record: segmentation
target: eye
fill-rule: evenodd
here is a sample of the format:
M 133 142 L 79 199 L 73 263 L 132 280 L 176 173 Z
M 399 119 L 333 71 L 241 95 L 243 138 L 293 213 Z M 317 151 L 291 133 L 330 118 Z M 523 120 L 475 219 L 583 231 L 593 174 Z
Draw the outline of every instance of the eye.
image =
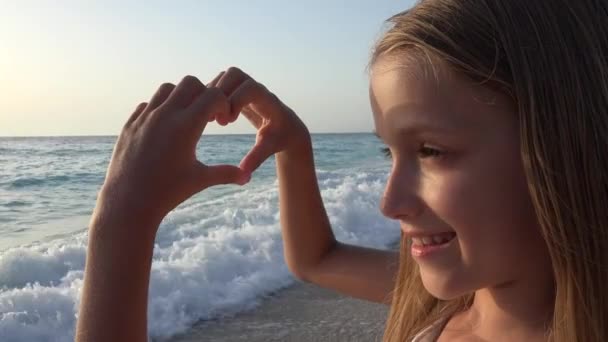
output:
M 380 149 L 383 155 L 388 159 L 392 159 L 392 155 L 390 149 L 388 147 L 384 147 Z
M 443 156 L 444 154 L 443 152 L 435 148 L 423 145 L 419 150 L 418 153 L 419 157 L 423 159 L 428 158 L 438 158 Z
M 431 147 L 423 145 L 423 147 L 422 145 L 418 151 L 417 151 L 419 158 L 423 159 L 430 158 L 439 158 L 443 157 L 445 153 L 442 151 L 438 149 Z M 382 153 L 387 159 L 392 159 L 392 155 L 391 151 L 388 147 L 384 147 L 380 149 Z

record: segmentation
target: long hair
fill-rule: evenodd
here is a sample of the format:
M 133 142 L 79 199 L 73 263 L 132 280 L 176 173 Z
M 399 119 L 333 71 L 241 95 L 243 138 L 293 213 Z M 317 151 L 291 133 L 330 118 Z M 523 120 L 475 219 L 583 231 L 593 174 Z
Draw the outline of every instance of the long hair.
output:
M 551 259 L 556 291 L 552 321 L 547 331 L 548 340 L 559 342 L 608 341 L 608 0 L 426 0 L 419 2 L 412 8 L 388 19 L 390 26 L 375 46 L 371 60 L 372 65 L 381 57 L 408 58 L 413 55 L 434 57 L 442 61 L 453 70 L 471 79 L 508 95 L 513 99 L 519 125 L 520 151 L 529 191 L 541 231 Z M 447 302 L 433 297 L 424 289 L 417 266 L 409 255 L 407 242 L 402 238 L 400 264 L 384 337 L 384 341 L 408 341 L 419 331 L 436 320 L 466 309 L 472 304 L 473 293 Z

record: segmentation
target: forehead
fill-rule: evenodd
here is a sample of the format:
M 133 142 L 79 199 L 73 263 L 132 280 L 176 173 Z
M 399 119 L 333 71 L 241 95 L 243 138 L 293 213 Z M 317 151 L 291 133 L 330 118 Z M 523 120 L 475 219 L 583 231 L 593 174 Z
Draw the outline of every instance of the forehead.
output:
M 393 59 L 381 59 L 372 66 L 370 77 L 370 100 L 378 133 L 385 138 L 385 131 L 406 126 L 430 126 L 447 130 L 482 129 L 486 126 L 500 124 L 502 120 L 512 121 L 515 117 L 509 100 L 503 95 L 496 92 L 452 71 L 445 65 L 437 61 L 420 62 L 413 59 L 398 62 Z M 497 112 L 502 112 L 500 117 L 496 117 Z
M 370 85 L 370 95 L 373 100 L 372 105 L 381 113 L 388 113 L 391 108 L 402 104 L 412 105 L 429 104 L 438 98 L 446 87 L 441 85 L 439 73 L 442 70 L 434 69 L 426 64 L 420 65 L 412 62 L 398 63 L 391 60 L 382 59 L 372 66 L 371 70 Z

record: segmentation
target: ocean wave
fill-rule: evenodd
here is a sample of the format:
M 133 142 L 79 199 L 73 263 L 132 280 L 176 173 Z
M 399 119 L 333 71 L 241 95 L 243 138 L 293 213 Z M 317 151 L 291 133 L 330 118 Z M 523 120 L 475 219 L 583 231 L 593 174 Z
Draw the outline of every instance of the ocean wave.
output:
M 24 176 L 11 180 L 4 184 L 10 189 L 16 190 L 33 187 L 56 187 L 65 185 L 66 183 L 75 182 L 79 185 L 84 185 L 101 183 L 103 179 L 104 174 L 76 172 L 78 173 L 72 173 L 60 175 L 56 175 Z
M 150 336 L 162 339 L 184 331 L 197 321 L 224 317 L 256 307 L 265 296 L 292 284 L 294 280 L 284 262 L 278 210 L 278 195 L 275 182 L 257 185 L 217 198 L 202 194 L 174 210 L 163 222 L 157 235 L 151 273 L 148 312 Z M 27 247 L 16 247 L 0 253 L 0 335 L 3 341 L 72 341 L 80 295 L 86 249 L 86 232 L 72 237 L 59 239 Z M 325 205 L 336 236 L 340 241 L 377 248 L 387 247 L 400 237 L 398 227 L 381 216 L 377 206 L 385 178 L 385 171 L 370 169 L 320 173 L 319 180 Z
M 34 148 L 14 146 L 10 148 L 0 148 L 0 154 L 12 156 L 24 156 L 22 155 L 41 157 L 51 157 L 49 158 L 58 157 L 77 157 L 80 155 L 100 155 L 110 157 L 112 150 L 104 146 L 100 146 L 99 148 L 67 148 L 55 149 L 47 147 Z
M 29 206 L 31 203 L 23 201 L 15 200 L 13 200 L 3 204 L 2 205 L 9 208 L 16 207 Z
M 39 151 L 50 157 L 65 156 L 72 157 L 70 158 L 76 157 L 79 155 L 93 155 L 106 156 L 108 159 L 111 155 L 112 150 L 104 146 L 100 146 L 99 148 L 80 148 L 82 147 L 71 148 L 55 149 L 48 151 Z
M 55 176 L 35 177 L 26 177 L 18 178 L 10 182 L 9 185 L 10 188 L 16 189 L 35 186 L 56 186 L 61 185 L 70 180 L 70 177 L 66 175 L 53 175 Z

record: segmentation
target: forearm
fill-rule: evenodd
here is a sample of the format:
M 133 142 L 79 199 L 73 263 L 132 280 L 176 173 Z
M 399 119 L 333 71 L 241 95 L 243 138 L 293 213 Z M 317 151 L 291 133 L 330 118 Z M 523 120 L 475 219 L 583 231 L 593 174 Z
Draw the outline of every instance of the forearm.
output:
M 279 183 L 280 215 L 286 261 L 291 271 L 299 278 L 307 280 L 308 274 L 336 244 L 336 240 L 333 234 L 320 194 L 316 176 L 311 142 L 309 136 L 296 147 L 276 154 L 277 172 Z
M 208 88 L 195 77 L 186 75 L 177 86 L 169 83 L 161 85 L 149 102 L 138 105 L 123 127 L 114 147 L 104 183 L 89 228 L 89 242 L 79 314 L 75 337 L 76 341 L 147 341 L 147 307 L 149 280 L 155 237 L 160 223 L 164 216 L 191 196 L 209 187 L 221 184 L 237 184 L 242 185 L 248 181 L 251 173 L 233 165 L 206 165 L 195 158 L 198 141 L 208 123 L 217 115 L 225 117 L 230 115 L 231 103 L 224 93 L 216 88 Z M 249 98 L 247 94 L 241 94 L 244 98 Z
M 156 231 L 153 229 L 144 229 L 143 225 L 152 225 L 156 223 L 143 223 L 141 219 L 126 220 L 121 218 L 94 214 L 89 230 L 89 243 L 86 262 L 83 290 L 76 334 L 76 341 L 147 341 L 147 326 L 146 322 L 149 279 L 153 250 L 154 236 L 142 232 Z

